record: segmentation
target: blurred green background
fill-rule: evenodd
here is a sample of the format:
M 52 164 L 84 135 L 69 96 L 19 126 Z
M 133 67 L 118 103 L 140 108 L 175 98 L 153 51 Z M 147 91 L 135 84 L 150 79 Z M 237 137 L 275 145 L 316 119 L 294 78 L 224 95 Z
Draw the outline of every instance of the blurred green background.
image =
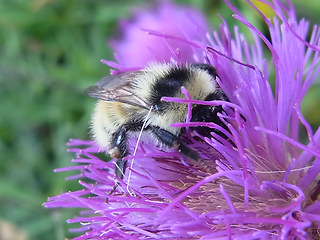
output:
M 0 102 L 0 150 L 1 154 L 0 169 L 0 239 L 4 231 L 15 233 L 14 240 L 37 239 L 48 240 L 69 238 L 75 236 L 68 232 L 68 228 L 73 226 L 64 222 L 78 212 L 73 210 L 44 209 L 41 204 L 46 201 L 48 196 L 53 196 L 66 191 L 79 189 L 77 181 L 64 181 L 63 179 L 71 173 L 53 173 L 53 169 L 70 165 L 70 160 L 74 156 L 67 152 L 65 144 L 70 138 L 88 139 L 88 124 L 94 101 L 83 93 L 84 89 L 109 73 L 109 68 L 99 62 L 102 58 L 112 60 L 113 55 L 106 42 L 116 33 L 118 20 L 129 17 L 133 6 L 146 4 L 148 1 L 67 0 L 0 0 Z M 194 5 L 205 13 L 214 27 L 220 23 L 217 12 L 233 23 L 230 12 L 221 0 L 211 1 L 186 0 L 177 2 Z M 305 117 L 315 126 L 319 125 L 320 117 L 317 111 L 320 100 L 320 88 L 314 85 L 303 104 Z M 317 1 L 296 1 L 299 16 L 304 16 L 314 23 L 320 22 L 320 6 Z M 241 1 L 236 1 L 237 6 L 250 18 L 259 24 L 260 19 Z

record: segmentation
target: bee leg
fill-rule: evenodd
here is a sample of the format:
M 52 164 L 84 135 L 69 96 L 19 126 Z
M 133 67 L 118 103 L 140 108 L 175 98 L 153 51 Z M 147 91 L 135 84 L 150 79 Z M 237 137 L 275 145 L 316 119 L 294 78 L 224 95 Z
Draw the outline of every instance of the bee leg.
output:
M 124 177 L 127 162 L 128 161 L 121 159 L 127 155 L 128 155 L 127 146 L 127 142 L 126 129 L 125 127 L 121 127 L 113 136 L 112 143 L 113 141 L 114 148 L 111 149 L 110 153 L 116 153 L 111 157 L 117 158 L 119 158 L 118 159 L 115 164 L 114 171 L 116 176 L 117 176 L 121 179 L 125 178 Z M 110 194 L 112 194 L 116 189 L 119 185 L 119 181 L 115 181 L 115 185 L 109 193 Z
M 126 168 L 127 162 L 126 160 L 118 159 L 115 164 L 115 169 L 114 167 L 115 175 L 116 175 L 121 179 L 123 179 L 125 170 Z M 113 188 L 110 190 L 109 195 L 113 194 L 113 193 L 119 185 L 119 181 L 115 180 L 115 182 Z
M 185 145 L 178 137 L 171 133 L 166 130 L 162 129 L 158 127 L 151 126 L 151 130 L 160 141 L 169 147 L 176 148 L 177 148 L 179 152 L 189 158 L 194 160 L 198 160 L 200 158 L 199 157 L 198 153 Z
M 112 142 L 112 145 L 110 146 L 114 147 L 110 150 L 109 149 L 109 153 L 112 158 L 116 158 L 121 159 L 126 156 L 128 155 L 127 148 L 126 143 L 127 145 L 127 135 L 126 133 L 127 131 L 125 127 L 121 127 L 118 131 L 113 134 L 111 142 Z
M 115 175 L 119 177 L 121 179 L 125 178 L 124 177 L 125 172 L 126 168 L 127 162 L 126 160 L 118 159 L 115 164 L 115 170 L 114 168 L 115 174 Z

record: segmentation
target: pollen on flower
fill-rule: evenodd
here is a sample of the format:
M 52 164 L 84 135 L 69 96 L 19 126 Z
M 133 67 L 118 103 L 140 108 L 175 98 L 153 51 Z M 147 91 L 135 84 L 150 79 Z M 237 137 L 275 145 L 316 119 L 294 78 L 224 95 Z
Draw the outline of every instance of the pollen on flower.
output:
M 134 59 L 129 53 L 127 39 L 113 46 L 117 49 L 118 63 L 104 62 L 122 71 L 139 68 L 150 62 L 159 61 L 160 52 L 162 60 L 177 63 L 194 62 L 211 64 L 217 69 L 217 82 L 229 100 L 200 101 L 193 99 L 185 88 L 181 88 L 183 98 L 163 97 L 162 101 L 183 104 L 188 107 L 187 121 L 175 123 L 170 126 L 187 129 L 180 137 L 191 148 L 196 150 L 201 158 L 198 162 L 186 159 L 177 151 L 159 146 L 149 138 L 129 140 L 129 152 L 134 153 L 125 157 L 128 162 L 128 174 L 122 179 L 117 179 L 119 186 L 112 195 L 108 194 L 114 185 L 113 161 L 105 162 L 98 157 L 99 147 L 92 141 L 72 140 L 67 144 L 77 157 L 71 161 L 80 165 L 55 170 L 60 171 L 79 170 L 80 174 L 69 178 L 79 178 L 84 190 L 64 193 L 50 198 L 44 205 L 49 208 L 53 207 L 82 208 L 87 210 L 69 221 L 83 224 L 76 230 L 84 233 L 76 239 L 227 239 L 319 239 L 320 217 L 319 177 L 320 167 L 320 129 L 314 132 L 300 110 L 301 101 L 311 85 L 320 74 L 320 31 L 318 26 L 314 26 L 308 43 L 306 39 L 309 25 L 306 20 L 297 21 L 292 4 L 288 0 L 288 7 L 277 0 L 264 2 L 274 10 L 274 20 L 270 20 L 249 1 L 250 5 L 263 17 L 270 33 L 270 41 L 229 2 L 225 0 L 241 24 L 245 24 L 252 33 L 253 43 L 248 43 L 236 26 L 232 33 L 224 19 L 219 32 L 211 34 L 205 27 L 204 17 L 189 9 L 184 16 L 185 8 L 176 6 L 171 3 L 160 6 L 159 12 L 141 12 L 137 15 L 138 23 L 150 18 L 159 25 L 170 20 L 170 29 L 164 33 L 163 29 L 149 29 L 148 34 L 154 37 L 144 41 L 145 31 L 134 31 L 134 41 L 130 41 L 130 47 L 140 50 L 141 59 Z M 194 105 L 221 107 L 222 111 L 217 115 L 223 124 L 219 125 L 214 122 L 192 122 L 192 109 Z M 193 21 L 187 25 L 175 18 L 165 19 L 164 8 L 174 15 L 187 17 Z M 191 25 L 198 30 L 196 35 L 174 35 L 175 30 L 189 29 Z M 200 135 L 194 128 L 199 126 L 214 129 L 209 136 Z M 299 130 L 302 126 L 309 138 L 307 145 L 299 142 Z M 263 44 L 267 46 L 272 56 L 271 62 L 264 57 Z M 167 50 L 150 54 L 150 49 L 156 50 L 164 42 Z M 270 84 L 270 72 L 274 72 L 275 91 Z M 130 37 L 131 26 L 122 30 Z

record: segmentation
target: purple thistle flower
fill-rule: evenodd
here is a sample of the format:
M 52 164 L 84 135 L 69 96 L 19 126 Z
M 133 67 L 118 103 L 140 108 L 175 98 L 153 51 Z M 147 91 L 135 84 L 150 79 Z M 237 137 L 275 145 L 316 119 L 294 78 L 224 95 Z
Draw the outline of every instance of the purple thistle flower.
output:
M 300 104 L 309 87 L 318 75 L 320 70 L 320 31 L 317 25 L 313 27 L 309 43 L 306 39 L 309 25 L 307 21 L 296 19 L 294 9 L 289 1 L 286 7 L 280 0 L 262 1 L 276 12 L 273 20 L 268 19 L 249 1 L 250 5 L 262 16 L 270 31 L 271 41 L 242 16 L 240 12 L 226 0 L 225 1 L 235 13 L 234 17 L 247 26 L 254 40 L 253 44 L 249 44 L 236 26 L 232 35 L 226 22 L 221 25 L 220 32 L 198 37 L 186 35 L 174 35 L 175 31 L 163 33 L 161 28 L 147 32 L 153 36 L 157 36 L 159 40 L 146 40 L 148 45 L 157 47 L 160 41 L 165 41 L 173 49 L 180 44 L 184 46 L 178 55 L 171 51 L 162 52 L 161 60 L 179 62 L 203 62 L 211 64 L 217 68 L 221 87 L 231 102 L 217 101 L 206 102 L 190 99 L 186 90 L 182 89 L 186 99 L 164 97 L 162 101 L 171 101 L 187 104 L 222 105 L 226 113 L 221 113 L 220 118 L 228 127 L 227 131 L 213 123 L 200 123 L 190 122 L 192 112 L 189 111 L 186 122 L 173 124 L 175 127 L 187 127 L 185 139 L 189 146 L 197 150 L 203 159 L 197 163 L 184 162 L 175 150 L 162 150 L 151 141 L 131 139 L 129 143 L 130 152 L 136 154 L 127 157 L 129 168 L 123 180 L 118 179 L 121 183 L 117 193 L 112 195 L 108 194 L 114 183 L 113 163 L 100 160 L 95 154 L 100 148 L 92 141 L 70 140 L 69 145 L 78 158 L 72 160 L 82 165 L 60 169 L 56 171 L 80 170 L 81 174 L 70 178 L 83 178 L 80 183 L 85 188 L 80 191 L 64 193 L 58 196 L 50 198 L 45 207 L 77 207 L 88 209 L 80 216 L 67 221 L 81 223 L 82 227 L 73 231 L 85 231 L 78 239 L 199 239 L 319 239 L 320 224 L 319 176 L 320 166 L 320 129 L 313 133 L 311 127 L 301 113 Z M 138 68 L 150 61 L 156 61 L 160 59 L 141 49 L 142 58 L 136 61 L 125 48 L 126 42 L 120 42 L 117 47 L 119 59 L 118 70 L 123 71 L 128 68 Z M 196 132 L 188 131 L 188 127 L 201 125 L 221 130 L 230 139 L 227 140 L 214 133 L 211 139 L 200 136 Z M 309 138 L 306 146 L 299 141 L 299 127 L 305 128 Z M 185 9 L 169 4 L 161 6 L 174 15 L 174 12 L 182 13 Z M 272 54 L 272 62 L 268 63 L 264 57 L 262 47 L 263 42 Z M 138 48 L 146 43 L 141 36 L 135 36 L 137 40 L 130 43 Z M 178 30 L 193 28 L 189 24 L 185 26 L 171 20 L 171 27 L 176 26 Z M 154 21 L 163 19 L 148 13 L 140 13 L 137 18 L 154 17 Z M 275 91 L 270 86 L 270 75 L 273 71 L 275 75 Z M 199 28 L 198 22 L 202 22 L 203 17 L 197 15 L 194 28 Z M 134 33 L 143 35 L 144 31 Z
M 194 9 L 187 7 L 179 7 L 170 3 L 172 2 L 159 2 L 155 11 L 147 12 L 141 12 L 141 10 L 137 10 L 133 21 L 128 21 L 124 20 L 120 22 L 121 34 L 121 39 L 114 39 L 110 44 L 114 51 L 115 56 L 119 63 L 117 67 L 121 66 L 126 68 L 139 67 L 144 67 L 151 61 L 169 62 L 172 61 L 181 61 L 194 62 L 194 57 L 198 50 L 191 47 L 184 39 L 192 39 L 193 42 L 202 43 L 206 40 L 206 32 L 208 32 L 208 25 L 203 15 Z M 171 37 L 159 37 L 158 35 Z

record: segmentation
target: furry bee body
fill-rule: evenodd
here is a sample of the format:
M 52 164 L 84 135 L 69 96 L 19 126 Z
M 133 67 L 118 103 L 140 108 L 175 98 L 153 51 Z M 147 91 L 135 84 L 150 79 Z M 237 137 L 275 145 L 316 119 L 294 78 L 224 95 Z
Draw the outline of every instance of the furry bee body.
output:
M 146 122 L 145 127 L 142 131 L 149 131 L 162 143 L 167 146 L 176 148 L 184 155 L 193 159 L 197 159 L 198 155 L 195 151 L 187 147 L 179 138 L 181 132 L 180 128 L 171 127 L 171 124 L 177 122 L 184 122 L 188 111 L 187 104 L 183 104 L 172 102 L 165 102 L 161 101 L 161 97 L 170 97 L 185 98 L 184 94 L 180 91 L 182 86 L 186 88 L 192 99 L 209 101 L 212 100 L 227 99 L 216 82 L 217 73 L 214 67 L 206 64 L 183 64 L 181 65 L 157 63 L 139 71 L 121 73 L 117 75 L 108 76 L 99 81 L 96 85 L 87 89 L 87 93 L 91 96 L 99 99 L 93 114 L 91 127 L 94 139 L 102 149 L 108 149 L 111 156 L 115 158 L 121 159 L 128 154 L 126 145 L 127 139 L 127 133 L 140 131 L 144 122 Z M 193 106 L 192 113 L 193 116 L 191 121 L 200 121 L 205 122 L 214 121 L 222 124 L 216 114 L 222 111 L 221 107 L 197 105 L 199 106 Z M 198 128 L 200 134 L 206 135 L 210 133 L 209 129 L 205 128 Z M 151 111 L 147 120 L 146 118 L 150 110 L 151 107 Z

